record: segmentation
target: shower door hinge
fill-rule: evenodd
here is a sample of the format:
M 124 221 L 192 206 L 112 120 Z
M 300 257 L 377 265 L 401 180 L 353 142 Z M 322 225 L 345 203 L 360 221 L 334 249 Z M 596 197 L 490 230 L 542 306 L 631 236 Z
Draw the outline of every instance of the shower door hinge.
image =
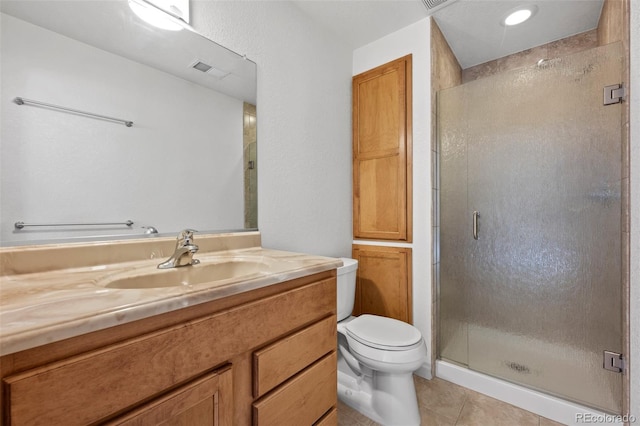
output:
M 624 100 L 625 96 L 625 88 L 623 84 L 617 84 L 604 87 L 604 105 L 607 105 L 620 103 Z
M 625 369 L 625 362 L 624 358 L 622 354 L 609 351 L 604 351 L 603 356 L 603 368 L 607 370 L 619 373 L 623 373 Z

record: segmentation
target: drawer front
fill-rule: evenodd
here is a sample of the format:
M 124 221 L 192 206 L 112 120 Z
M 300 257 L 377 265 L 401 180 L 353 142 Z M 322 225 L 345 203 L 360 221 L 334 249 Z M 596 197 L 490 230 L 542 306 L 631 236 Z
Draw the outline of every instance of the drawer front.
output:
M 152 333 L 111 346 L 10 376 L 3 380 L 7 397 L 4 402 L 12 425 L 41 425 L 62 424 L 66 426 L 90 424 L 135 405 L 141 401 L 159 394 L 179 383 L 184 382 L 228 361 L 235 355 L 247 352 L 287 333 L 291 330 L 313 322 L 335 312 L 335 277 L 317 282 L 176 326 Z
M 337 359 L 336 352 L 332 352 L 261 399 L 253 404 L 253 424 L 257 426 L 290 426 L 311 425 L 321 419 L 326 412 L 336 405 L 337 399 Z
M 328 353 L 336 350 L 337 338 L 337 321 L 336 316 L 332 315 L 310 326 L 255 352 L 253 357 L 254 379 L 254 385 L 253 389 L 255 398 L 262 396 Z
M 337 409 L 334 407 L 327 413 L 318 421 L 313 425 L 315 426 L 337 426 L 338 422 L 338 418 Z

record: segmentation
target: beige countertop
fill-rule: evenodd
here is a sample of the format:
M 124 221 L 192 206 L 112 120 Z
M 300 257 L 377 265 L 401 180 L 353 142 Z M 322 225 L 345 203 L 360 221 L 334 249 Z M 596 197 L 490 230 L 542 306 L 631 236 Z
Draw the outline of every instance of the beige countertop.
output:
M 202 268 L 217 262 L 235 262 L 241 265 L 244 260 L 262 265 L 258 271 L 250 271 L 237 277 L 210 282 L 155 288 L 120 289 L 107 287 L 114 279 L 137 275 L 166 273 L 156 269 L 156 265 L 166 256 L 175 240 L 159 241 L 164 245 L 159 249 L 157 244 L 149 251 L 143 242 L 142 259 L 122 261 L 119 257 L 115 263 L 101 261 L 71 262 L 74 266 L 56 269 L 50 266 L 35 265 L 36 272 L 29 272 L 27 267 L 17 266 L 24 261 L 22 256 L 16 257 L 16 251 L 24 251 L 27 256 L 46 262 L 51 256 L 72 257 L 75 252 L 54 253 L 34 247 L 1 250 L 3 274 L 0 278 L 0 356 L 34 347 L 198 304 L 336 268 L 343 264 L 340 259 L 266 249 L 261 247 L 241 247 L 259 241 L 259 233 L 257 239 L 239 244 L 215 244 L 211 251 L 199 252 L 194 257 L 200 260 L 200 264 L 181 268 Z M 108 250 L 116 250 L 120 247 L 117 242 L 106 244 Z M 216 241 L 220 238 L 234 238 L 230 234 L 210 237 Z M 55 249 L 69 250 L 69 246 L 59 246 Z

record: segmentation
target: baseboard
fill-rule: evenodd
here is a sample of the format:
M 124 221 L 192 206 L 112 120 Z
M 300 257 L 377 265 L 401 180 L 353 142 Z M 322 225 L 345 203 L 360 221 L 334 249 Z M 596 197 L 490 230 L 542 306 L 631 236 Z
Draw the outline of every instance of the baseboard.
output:
M 549 419 L 568 425 L 608 425 L 623 426 L 624 417 L 605 413 L 521 386 L 498 379 L 443 361 L 436 361 L 436 376 L 440 378 L 513 405 Z
M 414 374 L 429 380 L 433 378 L 432 370 L 432 366 L 429 362 L 425 362 L 418 370 L 414 372 Z

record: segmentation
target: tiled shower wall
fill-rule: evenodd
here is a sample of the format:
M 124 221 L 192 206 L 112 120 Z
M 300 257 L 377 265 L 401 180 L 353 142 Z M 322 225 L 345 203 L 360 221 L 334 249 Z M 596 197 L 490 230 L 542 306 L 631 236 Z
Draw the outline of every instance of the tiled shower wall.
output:
M 622 267 L 621 275 L 622 279 L 623 309 L 623 330 L 626 330 L 623 340 L 623 350 L 627 357 L 627 368 L 629 369 L 632 362 L 629 358 L 631 352 L 629 338 L 630 325 L 629 321 L 630 315 L 629 309 L 630 291 L 630 131 L 630 114 L 629 103 L 625 102 L 623 106 L 622 121 L 622 164 L 621 187 L 621 197 L 622 215 L 621 219 Z M 602 45 L 619 41 L 623 44 L 626 60 L 623 75 L 623 80 L 627 85 L 630 80 L 630 67 L 629 60 L 630 44 L 630 0 L 605 0 L 598 28 L 598 44 Z M 623 413 L 630 413 L 630 374 L 625 374 L 623 380 Z
M 439 314 L 438 310 L 439 292 L 440 270 L 440 206 L 439 198 L 440 176 L 440 153 L 437 138 L 437 102 L 436 95 L 438 91 L 462 84 L 462 70 L 459 64 L 435 21 L 432 18 L 431 25 L 431 120 L 432 125 L 431 134 L 432 178 L 432 210 L 433 225 L 432 234 L 433 238 L 432 281 L 432 318 L 431 365 L 435 367 L 438 349 L 438 320 Z
M 462 71 L 462 82 L 464 83 L 515 69 L 535 65 L 540 59 L 549 59 L 561 57 L 599 46 L 598 45 L 598 33 L 596 29 L 552 42 L 485 63 L 468 68 Z

